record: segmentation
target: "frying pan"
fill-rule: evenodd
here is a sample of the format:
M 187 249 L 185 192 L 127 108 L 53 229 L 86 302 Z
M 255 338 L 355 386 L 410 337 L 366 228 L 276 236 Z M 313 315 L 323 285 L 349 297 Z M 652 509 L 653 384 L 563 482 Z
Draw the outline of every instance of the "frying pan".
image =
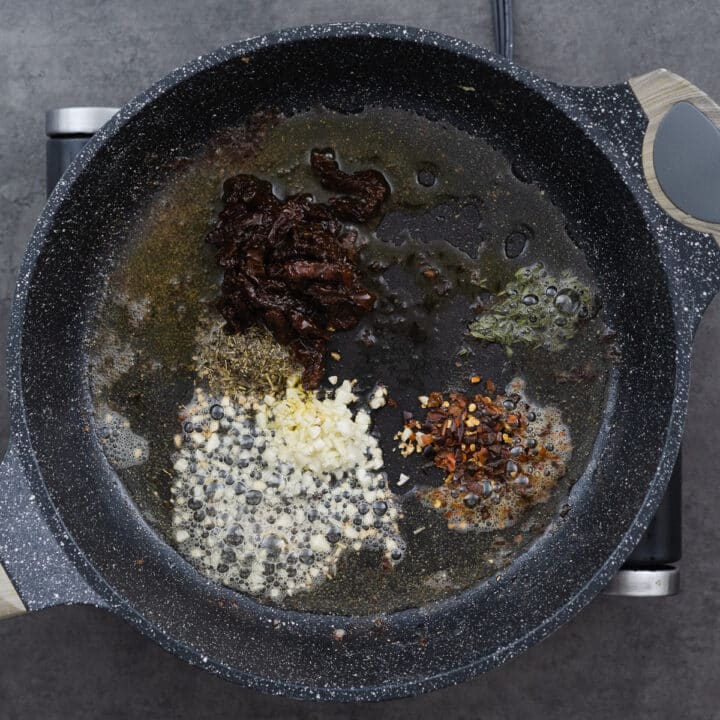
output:
M 92 604 L 123 617 L 163 647 L 198 666 L 245 685 L 297 697 L 344 700 L 377 700 L 433 690 L 498 666 L 549 634 L 600 592 L 633 549 L 658 506 L 678 452 L 687 399 L 692 337 L 702 314 L 720 286 L 720 236 L 718 107 L 689 82 L 660 70 L 613 87 L 569 87 L 552 84 L 484 50 L 453 38 L 403 27 L 351 24 L 297 28 L 231 45 L 183 66 L 125 106 L 87 145 L 58 184 L 36 226 L 18 280 L 8 342 L 11 441 L 0 471 L 1 612 L 4 616 L 70 603 Z M 92 431 L 84 345 L 92 330 L 108 257 L 126 240 L 129 219 L 166 178 L 167 166 L 151 160 L 189 154 L 220 128 L 240 124 L 257 107 L 275 107 L 289 113 L 323 104 L 341 111 L 372 105 L 409 109 L 482 136 L 512 160 L 519 158 L 564 214 L 600 288 L 609 324 L 616 330 L 621 353 L 587 468 L 570 492 L 571 513 L 558 521 L 504 572 L 448 599 L 378 617 L 306 613 L 267 606 L 204 579 L 144 521 L 130 496 L 108 464 Z M 333 632 L 340 626 L 346 631 L 342 643 Z

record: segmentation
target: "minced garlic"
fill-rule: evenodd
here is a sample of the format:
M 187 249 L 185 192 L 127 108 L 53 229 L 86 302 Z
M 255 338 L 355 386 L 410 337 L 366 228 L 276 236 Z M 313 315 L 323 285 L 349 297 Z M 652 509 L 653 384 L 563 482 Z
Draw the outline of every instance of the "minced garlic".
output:
M 319 398 L 317 393 L 305 391 L 300 385 L 298 378 L 293 378 L 288 383 L 285 395 L 273 405 L 270 418 L 266 404 L 260 405 L 255 420 L 260 424 L 267 423 L 268 427 L 275 431 L 278 441 L 278 458 L 316 474 L 330 473 L 338 476 L 349 470 L 362 467 L 368 470 L 379 470 L 383 465 L 382 454 L 376 439 L 368 432 L 371 422 L 369 414 L 363 409 L 358 410 L 354 416 L 349 406 L 358 400 L 352 389 L 352 383 L 346 380 L 335 389 L 332 397 Z

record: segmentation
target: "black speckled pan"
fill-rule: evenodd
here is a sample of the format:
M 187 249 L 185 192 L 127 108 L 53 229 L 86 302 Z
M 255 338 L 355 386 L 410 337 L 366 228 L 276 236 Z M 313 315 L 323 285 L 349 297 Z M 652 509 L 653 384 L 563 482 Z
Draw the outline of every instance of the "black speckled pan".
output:
M 263 691 L 307 698 L 367 700 L 404 696 L 455 683 L 504 662 L 547 635 L 594 598 L 628 555 L 656 510 L 677 454 L 687 398 L 692 335 L 704 310 L 720 286 L 720 227 L 702 197 L 717 179 L 706 175 L 697 194 L 686 192 L 702 170 L 686 157 L 713 157 L 718 139 L 705 115 L 686 111 L 690 104 L 717 122 L 719 109 L 692 85 L 662 70 L 612 88 L 572 88 L 554 85 L 475 46 L 425 31 L 377 25 L 335 25 L 286 31 L 226 47 L 178 69 L 124 107 L 91 141 L 58 184 L 34 232 L 18 281 L 7 350 L 12 430 L 10 448 L 0 469 L 0 556 L 12 586 L 0 571 L 0 616 L 59 604 L 90 603 L 119 614 L 167 649 L 205 669 Z M 510 159 L 520 159 L 564 213 L 602 291 L 608 322 L 616 329 L 622 353 L 591 461 L 571 492 L 572 513 L 558 521 L 502 574 L 446 601 L 377 618 L 302 614 L 266 607 L 202 578 L 145 523 L 89 430 L 91 411 L 83 349 L 103 286 L 106 259 L 126 237 L 128 220 L 165 177 L 153 157 L 188 155 L 220 127 L 239 124 L 258 106 L 294 111 L 321 105 L 348 111 L 370 104 L 416 110 L 487 138 Z M 347 631 L 341 643 L 332 636 L 338 626 Z M 705 152 L 695 146 L 698 137 L 709 144 Z

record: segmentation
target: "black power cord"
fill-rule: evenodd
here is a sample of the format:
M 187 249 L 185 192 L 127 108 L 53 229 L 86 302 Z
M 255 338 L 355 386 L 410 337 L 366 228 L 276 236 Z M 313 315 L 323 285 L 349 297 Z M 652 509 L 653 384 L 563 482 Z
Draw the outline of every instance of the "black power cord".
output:
M 503 56 L 509 60 L 512 60 L 514 43 L 513 34 L 512 0 L 491 0 L 492 2 L 495 43 L 497 53 Z

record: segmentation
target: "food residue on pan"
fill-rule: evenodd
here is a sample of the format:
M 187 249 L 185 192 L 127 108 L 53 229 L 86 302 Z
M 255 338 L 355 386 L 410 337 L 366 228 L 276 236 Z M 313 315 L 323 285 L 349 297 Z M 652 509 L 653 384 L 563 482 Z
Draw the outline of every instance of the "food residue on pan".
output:
M 100 422 L 97 433 L 99 440 L 111 465 L 118 469 L 125 469 L 143 464 L 148 458 L 149 450 L 147 441 L 142 437 L 134 433 L 128 420 L 106 406 L 98 406 L 97 411 Z
M 404 111 L 372 108 L 349 116 L 322 109 L 289 117 L 261 112 L 246 125 L 223 133 L 194 159 L 187 159 L 149 212 L 145 229 L 109 281 L 103 320 L 91 347 L 90 376 L 98 440 L 144 514 L 201 573 L 235 590 L 290 609 L 351 614 L 399 610 L 446 597 L 509 565 L 556 515 L 587 458 L 601 410 L 610 359 L 590 269 L 564 230 L 566 221 L 537 186 L 514 174 L 507 160 L 476 137 Z

